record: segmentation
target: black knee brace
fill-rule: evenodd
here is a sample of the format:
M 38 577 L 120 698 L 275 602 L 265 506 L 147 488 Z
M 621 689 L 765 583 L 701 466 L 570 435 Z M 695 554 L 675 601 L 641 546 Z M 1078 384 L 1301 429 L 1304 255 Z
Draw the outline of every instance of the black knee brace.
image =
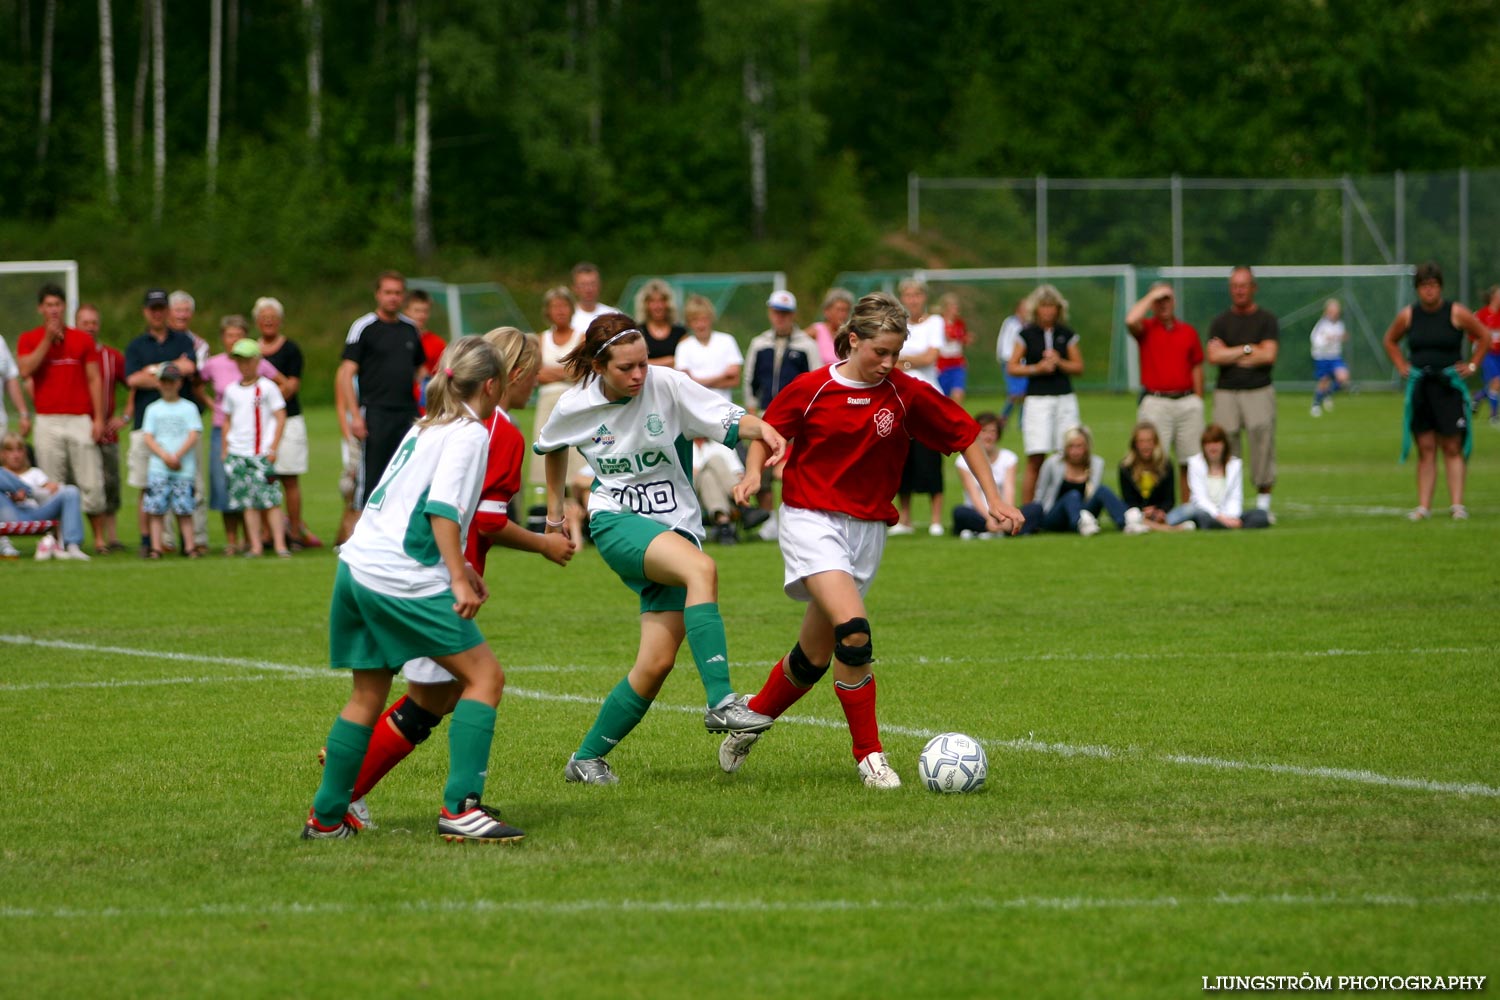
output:
M 829 663 L 818 667 L 812 663 L 801 648 L 800 643 L 795 645 L 786 660 L 786 670 L 794 682 L 801 687 L 813 687 L 829 669 Z
M 391 712 L 390 719 L 395 728 L 414 746 L 422 743 L 429 737 L 432 731 L 441 721 L 441 717 L 433 714 L 420 706 L 407 695 Z
M 873 639 L 868 620 L 862 617 L 852 619 L 836 626 L 834 632 L 836 643 L 833 656 L 842 663 L 851 667 L 865 667 L 873 661 Z M 863 645 L 849 645 L 844 642 L 845 637 L 854 634 L 864 634 L 869 636 Z

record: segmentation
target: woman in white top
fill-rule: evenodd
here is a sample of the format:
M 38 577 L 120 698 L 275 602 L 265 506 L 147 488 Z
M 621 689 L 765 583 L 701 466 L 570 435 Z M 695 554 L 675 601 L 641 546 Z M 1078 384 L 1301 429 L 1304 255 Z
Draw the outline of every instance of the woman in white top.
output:
M 678 341 L 674 357 L 674 367 L 688 375 L 700 384 L 715 391 L 726 400 L 732 401 L 734 388 L 739 385 L 744 363 L 743 354 L 735 338 L 730 334 L 713 330 L 716 312 L 711 301 L 702 295 L 695 294 L 688 297 L 684 309 L 684 315 L 690 335 Z
M 1188 463 L 1188 481 L 1191 500 L 1174 508 L 1167 516 L 1166 525 L 1183 530 L 1257 528 L 1270 527 L 1269 512 L 1257 508 L 1244 512 L 1242 494 L 1243 471 L 1241 459 L 1229 455 L 1228 435 L 1218 424 L 1210 424 L 1202 434 L 1200 454 L 1190 457 Z
M 942 316 L 927 313 L 928 291 L 924 280 L 909 277 L 899 284 L 898 290 L 902 305 L 908 313 L 908 336 L 901 350 L 900 363 L 902 370 L 940 392 L 937 371 L 937 363 L 941 348 L 946 340 L 946 327 Z M 913 493 L 929 494 L 931 507 L 928 533 L 934 537 L 944 534 L 942 460 L 940 454 L 912 439 L 898 495 L 898 523 L 887 530 L 890 535 L 911 535 L 914 531 L 911 521 L 911 497 Z
M 544 426 L 558 400 L 572 384 L 562 360 L 582 342 L 584 331 L 572 328 L 571 324 L 577 304 L 570 290 L 564 286 L 555 286 L 544 293 L 542 303 L 547 329 L 539 335 L 541 356 L 534 427 Z M 539 490 L 545 486 L 544 463 L 538 459 L 529 463 L 528 482 Z M 569 453 L 568 481 L 575 480 L 584 462 L 576 453 Z
M 1006 422 L 994 412 L 986 411 L 976 414 L 974 418 L 980 429 L 978 438 L 990 463 L 991 474 L 1005 504 L 1015 505 L 1015 472 L 1019 457 L 1012 451 L 999 446 Z M 956 468 L 968 502 L 955 508 L 953 514 L 953 530 L 963 539 L 992 537 L 986 527 L 984 511 L 988 508 L 978 481 L 970 470 L 965 458 L 961 454 L 956 461 Z
M 1316 385 L 1311 415 L 1318 418 L 1326 410 L 1332 410 L 1332 396 L 1336 391 L 1348 389 L 1350 380 L 1349 370 L 1343 358 L 1343 346 L 1347 338 L 1347 333 L 1341 317 L 1341 305 L 1337 299 L 1328 299 L 1323 312 L 1310 334 L 1310 345 Z

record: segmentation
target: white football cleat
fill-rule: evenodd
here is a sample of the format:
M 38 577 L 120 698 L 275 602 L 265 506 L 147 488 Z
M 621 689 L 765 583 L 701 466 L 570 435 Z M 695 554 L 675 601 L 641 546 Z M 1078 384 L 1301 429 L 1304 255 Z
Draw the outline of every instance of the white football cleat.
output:
M 901 787 L 901 781 L 898 775 L 889 765 L 883 752 L 876 751 L 871 753 L 859 762 L 857 766 L 862 780 L 866 787 L 884 789 L 893 789 Z

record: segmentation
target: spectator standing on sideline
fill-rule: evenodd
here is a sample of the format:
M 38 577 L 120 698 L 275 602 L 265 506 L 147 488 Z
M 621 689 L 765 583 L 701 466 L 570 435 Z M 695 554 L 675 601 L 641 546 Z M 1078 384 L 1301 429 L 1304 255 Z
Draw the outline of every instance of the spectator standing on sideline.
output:
M 975 415 L 974 419 L 979 426 L 978 442 L 982 447 L 1002 502 L 1009 506 L 1014 506 L 1015 488 L 1015 474 L 1019 459 L 1013 451 L 999 447 L 1005 421 L 993 412 L 986 411 Z M 987 538 L 993 536 L 986 526 L 986 513 L 988 506 L 981 487 L 963 455 L 959 455 L 955 464 L 967 501 L 956 507 L 953 513 L 954 533 L 964 540 L 980 537 Z
M 837 332 L 849 316 L 854 304 L 854 297 L 848 290 L 836 286 L 827 292 L 821 304 L 822 319 L 808 327 L 806 332 L 816 341 L 822 366 L 838 362 L 835 344 L 835 337 Z
M 117 538 L 116 513 L 121 506 L 118 432 L 133 421 L 134 396 L 125 378 L 124 356 L 118 349 L 105 343 L 100 336 L 101 319 L 97 306 L 85 302 L 78 305 L 75 315 L 76 326 L 94 338 L 100 366 L 103 427 L 97 446 L 100 458 L 104 505 L 100 513 L 91 517 L 96 554 L 103 555 L 126 548 Z M 117 415 L 116 386 L 124 387 L 127 394 L 126 404 L 122 414 Z
M 158 375 L 162 366 L 170 361 L 184 379 L 197 374 L 196 349 L 191 338 L 185 333 L 171 330 L 167 325 L 168 295 L 163 289 L 153 288 L 147 291 L 142 305 L 147 329 L 128 344 L 125 354 L 126 381 L 133 391 L 134 403 L 133 421 L 127 458 L 128 485 L 142 492 L 148 487 L 150 452 L 145 443 L 142 428 L 145 408 L 160 398 Z M 138 524 L 142 557 L 149 557 L 151 549 L 148 515 L 144 506 L 143 492 L 138 499 Z
M 1044 460 L 1049 453 L 1062 450 L 1064 432 L 1081 424 L 1078 400 L 1069 376 L 1082 374 L 1084 366 L 1076 332 L 1067 326 L 1068 302 L 1053 285 L 1044 284 L 1037 287 L 1027 299 L 1025 309 L 1027 323 L 1019 333 L 1007 367 L 1009 374 L 1028 377 L 1027 399 L 1022 417 L 1023 444 L 1027 459 L 1022 496 L 1024 503 L 1032 503 L 1037 492 L 1037 479 Z
M 712 303 L 703 295 L 691 295 L 687 300 L 684 310 L 687 326 L 691 334 L 678 343 L 674 359 L 674 367 L 690 376 L 693 380 L 732 401 L 734 387 L 739 385 L 744 365 L 744 357 L 734 337 L 730 334 L 713 330 L 716 314 Z
M 50 480 L 42 470 L 31 466 L 24 441 L 19 434 L 9 433 L 0 438 L 0 521 L 23 521 L 60 520 L 62 544 L 58 544 L 51 533 L 39 537 L 35 558 L 41 561 L 51 559 L 89 561 L 89 556 L 82 551 L 83 521 L 77 487 Z M 14 559 L 20 556 L 5 536 L 0 536 L 0 558 Z
M 1255 303 L 1257 286 L 1250 267 L 1234 267 L 1229 279 L 1230 309 L 1215 318 L 1210 327 L 1205 359 L 1219 367 L 1214 400 L 1214 421 L 1227 433 L 1233 456 L 1243 454 L 1242 433 L 1247 440 L 1251 478 L 1257 490 L 1256 508 L 1270 514 L 1272 494 L 1276 477 L 1276 399 L 1271 373 L 1279 352 L 1279 324 L 1276 316 Z
M 796 323 L 797 300 L 789 290 L 776 290 L 768 297 L 767 305 L 770 328 L 753 338 L 749 345 L 741 386 L 745 409 L 751 416 L 760 416 L 786 385 L 798 376 L 812 370 L 814 360 L 819 357 L 817 345 Z M 773 484 L 782 475 L 779 463 L 764 476 L 756 498 L 760 509 L 772 512 Z M 768 541 L 776 538 L 776 521 L 774 516 L 765 523 L 761 537 Z
M 385 271 L 378 278 L 375 286 L 376 310 L 356 319 L 349 330 L 337 376 L 337 405 L 343 434 L 363 444 L 363 454 L 352 506 L 360 511 L 417 414 L 411 385 L 426 366 L 418 329 L 399 312 L 405 297 L 405 277 L 398 271 Z
M 1315 395 L 1310 414 L 1316 418 L 1333 409 L 1332 396 L 1336 391 L 1348 389 L 1350 380 L 1349 370 L 1343 358 L 1343 346 L 1347 339 L 1347 333 L 1341 317 L 1341 306 L 1338 300 L 1330 298 L 1325 304 L 1324 311 L 1310 333 L 1310 344 L 1316 382 Z
M 967 376 L 966 347 L 973 342 L 961 312 L 961 302 L 955 293 L 946 293 L 939 299 L 939 313 L 944 323 L 944 337 L 937 362 L 939 387 L 950 398 L 962 405 L 966 395 Z
M 249 335 L 249 324 L 242 315 L 228 315 L 221 320 L 220 329 L 224 351 L 209 358 L 201 372 L 203 383 L 212 397 L 212 420 L 208 453 L 209 471 L 210 509 L 221 512 L 225 536 L 225 556 L 233 556 L 242 551 L 239 543 L 243 521 L 243 512 L 229 508 L 223 450 L 223 432 L 224 422 L 223 397 L 226 389 L 241 380 L 239 366 L 232 353 L 235 344 Z M 258 374 L 280 384 L 283 376 L 262 357 Z
M 23 438 L 29 433 L 31 426 L 30 412 L 21 387 L 19 371 L 16 361 L 3 337 L 0 337 L 0 386 L 9 397 L 16 410 L 19 431 Z M 0 435 L 8 430 L 9 422 L 3 396 L 0 396 Z
M 572 270 L 572 293 L 575 301 L 574 310 L 570 325 L 573 330 L 581 334 L 585 333 L 593 320 L 599 316 L 619 312 L 619 310 L 599 301 L 602 284 L 600 272 L 596 265 L 585 261 L 577 263 Z
M 104 431 L 102 379 L 96 340 L 86 331 L 65 326 L 65 295 L 59 285 L 43 284 L 38 295 L 38 309 L 43 325 L 19 335 L 17 348 L 19 377 L 30 378 L 35 412 L 33 445 L 37 464 L 51 480 L 78 487 L 84 513 L 93 520 L 104 510 L 103 471 L 97 444 Z
M 677 346 L 687 335 L 687 329 L 677 322 L 677 309 L 674 291 L 668 283 L 657 277 L 647 281 L 636 294 L 634 304 L 637 326 L 645 334 L 649 364 L 672 367 Z
M 1023 404 L 1027 389 L 1028 379 L 1023 375 L 1013 375 L 1009 373 L 1008 365 L 1025 323 L 1026 299 L 1019 300 L 1013 313 L 1002 322 L 997 338 L 996 357 L 1004 376 L 1007 398 L 1005 405 L 1000 415 L 1003 420 L 1010 422 L 1014 411 Z
M 202 420 L 196 405 L 180 396 L 182 381 L 173 364 L 167 362 L 158 372 L 160 398 L 148 406 L 143 421 L 144 442 L 151 453 L 148 465 L 148 486 L 143 504 L 150 518 L 151 559 L 161 559 L 165 520 L 170 515 L 176 515 L 186 557 L 199 558 L 203 552 L 189 544 L 192 534 L 191 522 L 196 506 L 195 497 L 196 463 Z
M 543 293 L 542 305 L 546 328 L 539 338 L 541 365 L 538 374 L 538 388 L 534 427 L 538 429 L 545 426 L 558 400 L 573 383 L 562 360 L 582 342 L 586 329 L 572 326 L 576 313 L 574 296 L 565 286 L 556 286 Z M 545 474 L 543 461 L 537 458 L 529 461 L 528 481 L 533 488 L 529 505 L 545 504 Z M 584 466 L 582 456 L 576 450 L 569 451 L 567 481 L 571 485 Z
M 1469 519 L 1464 502 L 1466 463 L 1473 447 L 1466 378 L 1477 372 L 1488 350 L 1489 332 L 1464 305 L 1444 299 L 1442 271 L 1435 262 L 1421 264 L 1413 277 L 1418 301 L 1400 310 L 1383 337 L 1384 348 L 1406 384 L 1404 428 L 1401 459 L 1406 460 L 1414 437 L 1418 448 L 1418 506 L 1406 515 L 1412 522 L 1429 519 L 1437 475 L 1436 457 L 1439 446 L 1442 450 L 1453 520 Z M 1463 355 L 1465 336 L 1473 343 L 1472 358 L 1466 362 Z M 1400 340 L 1408 339 L 1409 358 L 1401 355 Z
M 425 362 L 424 370 L 416 390 L 419 412 L 425 415 L 425 397 L 427 383 L 436 372 L 438 363 L 447 341 L 428 328 L 432 310 L 432 300 L 430 294 L 422 289 L 413 289 L 407 294 L 404 313 L 420 333 Z
M 1187 459 L 1198 451 L 1205 422 L 1203 399 L 1204 387 L 1203 367 L 1204 353 L 1196 328 L 1175 316 L 1175 295 L 1169 282 L 1158 282 L 1126 313 L 1126 327 L 1138 343 L 1142 392 L 1137 411 L 1137 423 L 1150 423 L 1164 440 L 1177 462 L 1184 500 L 1188 499 Z
M 309 471 L 309 440 L 300 397 L 304 360 L 300 347 L 283 334 L 284 307 L 276 298 L 263 297 L 256 300 L 251 313 L 260 333 L 259 347 L 263 359 L 271 365 L 279 377 L 271 376 L 283 396 L 286 407 L 286 424 L 277 453 L 274 471 L 283 488 L 286 515 L 285 524 L 288 543 L 293 549 L 321 547 L 322 542 L 310 529 L 303 518 L 300 479 Z
M 1487 399 L 1489 406 L 1489 421 L 1492 426 L 1500 425 L 1500 285 L 1490 286 L 1485 295 L 1486 305 L 1475 312 L 1475 317 L 1488 331 L 1488 350 L 1482 363 L 1481 385 L 1474 395 L 1474 409 L 1477 414 L 1480 398 Z
M 925 281 L 908 277 L 899 283 L 898 290 L 902 305 L 908 311 L 908 336 L 901 350 L 899 365 L 907 373 L 942 393 L 938 376 L 938 362 L 946 337 L 943 317 L 927 313 L 928 291 Z M 914 531 L 911 515 L 911 498 L 913 493 L 928 494 L 930 499 L 930 515 L 929 534 L 935 537 L 943 534 L 943 484 L 942 461 L 939 453 L 914 439 L 908 451 L 898 494 L 899 520 L 888 529 L 890 535 L 911 535 Z
M 286 423 L 284 399 L 273 381 L 258 374 L 262 356 L 257 342 L 247 337 L 236 342 L 230 353 L 240 370 L 240 380 L 226 387 L 222 397 L 225 419 L 222 444 L 229 510 L 242 512 L 249 544 L 248 557 L 262 556 L 264 537 L 270 533 L 277 556 L 289 557 L 282 514 L 283 490 L 273 470 Z
M 194 346 L 195 372 L 183 374 L 182 398 L 189 400 L 201 412 L 209 406 L 204 394 L 201 378 L 198 374 L 211 353 L 211 345 L 190 328 L 196 309 L 195 299 L 186 291 L 180 289 L 170 292 L 167 324 L 171 331 L 187 334 Z M 193 515 L 194 537 L 197 552 L 206 552 L 208 543 L 207 522 L 208 509 L 207 470 L 202 454 L 201 432 L 197 446 L 201 454 L 196 456 L 195 510 Z M 184 542 L 184 550 L 189 549 Z

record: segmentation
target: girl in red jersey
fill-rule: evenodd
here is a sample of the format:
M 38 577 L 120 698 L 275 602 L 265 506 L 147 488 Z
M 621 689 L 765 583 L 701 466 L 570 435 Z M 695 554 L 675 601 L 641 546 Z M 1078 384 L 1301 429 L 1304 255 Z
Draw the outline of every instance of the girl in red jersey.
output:
M 536 386 L 541 359 L 537 338 L 510 327 L 501 327 L 484 335 L 509 364 L 509 385 L 488 423 L 490 444 L 483 485 L 467 539 L 465 559 L 483 577 L 488 552 L 494 545 L 539 554 L 560 566 L 569 563 L 575 547 L 563 534 L 537 534 L 508 519 L 508 502 L 519 490 L 527 444 L 506 411 L 525 406 Z M 409 690 L 386 710 L 377 723 L 351 795 L 350 817 L 361 827 L 373 826 L 363 797 L 399 762 L 408 756 L 455 707 L 462 690 L 452 675 L 430 658 L 410 659 L 402 669 Z
M 875 293 L 861 298 L 834 341 L 841 362 L 797 377 L 777 396 L 762 418 L 792 443 L 784 475 L 779 539 L 785 562 L 784 589 L 790 598 L 808 603 L 796 645 L 772 670 L 762 690 L 746 702 L 751 710 L 778 718 L 823 676 L 834 659 L 835 691 L 848 721 L 858 770 L 865 785 L 876 788 L 899 788 L 900 779 L 885 759 L 876 724 L 871 630 L 863 601 L 879 565 L 888 526 L 897 522 L 893 502 L 912 439 L 942 453 L 962 452 L 983 493 L 988 531 L 1016 533 L 1024 522 L 1020 511 L 1001 500 L 979 439 L 979 426 L 963 409 L 925 383 L 894 369 L 906 338 L 908 313 L 891 295 Z M 723 771 L 737 772 L 760 733 L 729 734 L 718 751 Z M 743 504 L 758 486 L 768 450 L 758 441 L 750 444 L 745 475 L 736 489 L 736 500 Z

